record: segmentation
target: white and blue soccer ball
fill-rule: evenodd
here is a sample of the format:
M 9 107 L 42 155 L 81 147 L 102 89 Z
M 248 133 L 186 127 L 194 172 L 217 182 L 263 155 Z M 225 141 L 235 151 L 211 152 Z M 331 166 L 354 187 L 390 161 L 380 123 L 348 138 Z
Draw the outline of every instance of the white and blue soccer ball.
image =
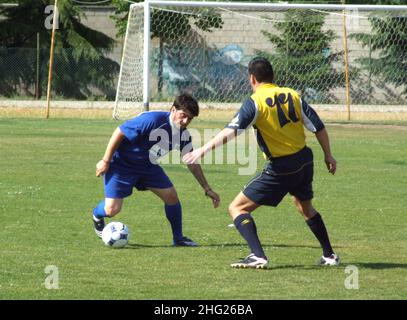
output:
M 106 246 L 112 247 L 115 248 L 122 248 L 127 245 L 130 238 L 130 235 L 128 227 L 124 224 L 120 222 L 111 222 L 105 226 L 102 232 L 102 239 Z

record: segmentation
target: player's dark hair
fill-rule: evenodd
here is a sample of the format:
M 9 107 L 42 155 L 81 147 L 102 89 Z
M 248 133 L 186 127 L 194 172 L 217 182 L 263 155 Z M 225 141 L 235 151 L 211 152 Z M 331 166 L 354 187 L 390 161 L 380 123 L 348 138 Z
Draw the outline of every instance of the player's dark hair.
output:
M 260 57 L 255 57 L 249 62 L 248 67 L 249 74 L 254 76 L 258 82 L 273 83 L 274 79 L 274 75 L 273 68 L 271 64 L 266 58 Z
M 178 96 L 177 96 L 173 104 L 174 107 L 178 110 L 186 111 L 190 113 L 192 116 L 197 117 L 199 114 L 199 106 L 197 100 L 192 97 L 191 95 L 185 93 Z

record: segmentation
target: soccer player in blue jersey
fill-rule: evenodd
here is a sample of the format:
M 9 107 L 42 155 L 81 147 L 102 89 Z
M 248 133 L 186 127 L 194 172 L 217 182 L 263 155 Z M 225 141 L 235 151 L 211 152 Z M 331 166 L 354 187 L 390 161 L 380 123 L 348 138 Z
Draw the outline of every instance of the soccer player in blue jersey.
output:
M 248 68 L 253 94 L 244 102 L 233 120 L 218 134 L 202 147 L 187 154 L 183 157 L 185 163 L 194 163 L 208 152 L 234 138 L 238 133 L 239 129 L 243 130 L 251 126 L 256 130 L 258 144 L 267 162 L 262 172 L 249 181 L 242 191 L 236 197 L 229 206 L 229 213 L 237 229 L 249 245 L 251 252 L 245 259 L 230 265 L 237 268 L 267 268 L 268 260 L 264 252 L 257 233 L 256 225 L 251 213 L 261 205 L 272 206 L 277 206 L 286 194 L 291 194 L 295 206 L 305 219 L 307 224 L 320 243 L 323 250 L 323 254 L 320 260 L 321 265 L 339 265 L 339 258 L 332 249 L 326 228 L 321 216 L 312 205 L 313 191 L 312 187 L 313 173 L 313 154 L 311 149 L 306 146 L 304 126 L 310 131 L 314 133 L 324 153 L 326 166 L 331 174 L 335 174 L 336 168 L 336 162 L 331 152 L 327 130 L 317 114 L 297 92 L 289 88 L 277 86 L 274 82 L 274 73 L 271 63 L 265 58 L 257 57 L 250 61 Z
M 120 212 L 125 198 L 131 195 L 134 187 L 138 190 L 150 190 L 164 202 L 164 209 L 172 230 L 174 246 L 197 246 L 196 242 L 184 236 L 182 229 L 182 208 L 176 190 L 169 178 L 157 163 L 157 159 L 161 157 L 173 149 L 179 149 L 183 155 L 192 150 L 191 136 L 186 128 L 199 113 L 199 107 L 197 101 L 189 95 L 183 94 L 177 96 L 169 112 L 154 111 L 144 112 L 116 128 L 111 137 L 103 157 L 96 165 L 96 176 L 104 176 L 104 183 L 105 199 L 96 206 L 93 211 L 93 219 L 95 232 L 100 237 L 105 224 L 104 218 L 114 216 Z M 217 193 L 212 190 L 207 181 L 199 164 L 189 164 L 188 168 L 204 190 L 205 194 L 212 200 L 215 208 L 219 206 L 220 199 Z

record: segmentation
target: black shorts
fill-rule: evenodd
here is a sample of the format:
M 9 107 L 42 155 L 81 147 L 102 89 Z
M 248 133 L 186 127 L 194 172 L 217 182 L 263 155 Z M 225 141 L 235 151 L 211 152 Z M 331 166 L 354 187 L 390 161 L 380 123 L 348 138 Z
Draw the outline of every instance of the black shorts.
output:
M 266 165 L 262 172 L 249 181 L 243 190 L 243 194 L 258 205 L 277 206 L 288 192 L 303 201 L 309 200 L 313 198 L 312 182 L 313 178 L 313 154 L 311 148 L 305 147 L 295 154 L 274 159 Z

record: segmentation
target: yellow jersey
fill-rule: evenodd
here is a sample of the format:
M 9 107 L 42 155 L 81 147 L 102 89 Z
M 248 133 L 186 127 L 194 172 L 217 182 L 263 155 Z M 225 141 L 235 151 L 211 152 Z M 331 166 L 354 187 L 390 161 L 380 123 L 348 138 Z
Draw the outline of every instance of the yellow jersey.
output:
M 264 83 L 257 87 L 255 92 L 244 103 L 234 118 L 226 127 L 236 129 L 245 129 L 251 125 L 255 130 L 259 146 L 263 153 L 265 158 L 270 160 L 276 158 L 293 154 L 304 148 L 306 144 L 305 137 L 304 126 L 313 133 L 323 129 L 324 125 L 317 114 L 305 101 L 301 99 L 298 93 L 292 89 L 285 87 L 280 87 L 274 84 L 268 83 Z

